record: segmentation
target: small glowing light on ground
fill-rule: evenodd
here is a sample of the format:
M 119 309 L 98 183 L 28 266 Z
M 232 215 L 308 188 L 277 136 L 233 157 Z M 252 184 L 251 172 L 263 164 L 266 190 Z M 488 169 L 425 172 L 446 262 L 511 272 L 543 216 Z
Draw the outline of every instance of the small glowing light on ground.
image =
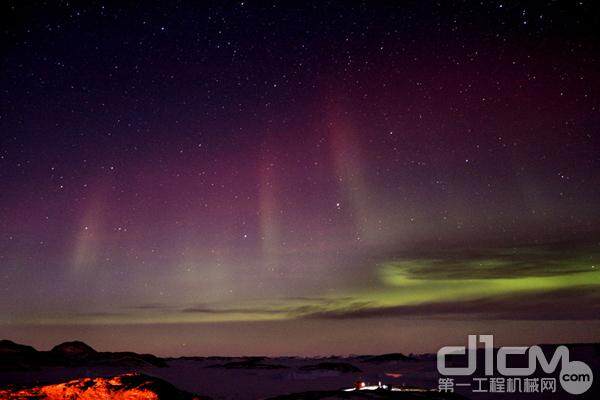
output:
M 365 391 L 384 390 L 388 391 L 409 392 L 425 392 L 429 390 L 425 389 L 409 387 L 405 387 L 401 388 L 383 384 L 379 381 L 377 385 L 369 385 L 362 381 L 356 383 L 354 388 L 342 389 L 347 392 L 356 391 Z

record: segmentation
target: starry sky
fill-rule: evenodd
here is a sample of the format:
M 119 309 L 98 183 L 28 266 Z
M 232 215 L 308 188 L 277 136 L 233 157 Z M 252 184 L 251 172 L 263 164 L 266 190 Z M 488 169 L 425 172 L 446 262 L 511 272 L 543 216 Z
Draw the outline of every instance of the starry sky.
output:
M 1 14 L 0 115 L 0 336 L 45 348 L 61 340 L 83 339 L 101 349 L 124 349 L 169 354 L 315 354 L 434 350 L 469 333 L 493 333 L 504 343 L 600 340 L 600 202 L 600 20 L 592 1 L 550 1 L 262 2 L 247 0 L 234 2 L 3 2 Z

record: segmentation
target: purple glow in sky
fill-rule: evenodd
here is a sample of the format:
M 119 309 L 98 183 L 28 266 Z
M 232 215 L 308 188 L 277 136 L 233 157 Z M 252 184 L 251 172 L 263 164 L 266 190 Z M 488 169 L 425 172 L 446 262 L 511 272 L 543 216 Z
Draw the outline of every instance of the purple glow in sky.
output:
M 100 348 L 119 347 L 163 354 L 303 354 L 432 350 L 449 337 L 459 338 L 478 329 L 497 334 L 499 342 L 598 341 L 600 182 L 600 48 L 593 2 L 464 3 L 443 5 L 428 0 L 395 4 L 380 2 L 166 3 L 162 5 L 125 5 L 120 2 L 25 3 L 10 1 L 3 5 L 0 116 L 0 336 L 44 347 L 62 340 L 83 338 Z M 541 320 L 547 329 L 533 336 L 528 329 Z

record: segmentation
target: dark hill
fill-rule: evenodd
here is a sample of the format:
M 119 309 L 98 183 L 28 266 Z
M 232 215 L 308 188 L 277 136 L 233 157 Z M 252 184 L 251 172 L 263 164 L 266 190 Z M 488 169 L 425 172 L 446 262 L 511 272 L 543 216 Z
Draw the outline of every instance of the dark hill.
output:
M 363 362 L 372 363 L 397 362 L 400 361 L 415 361 L 416 359 L 410 356 L 407 356 L 401 353 L 391 353 L 387 354 L 367 356 L 362 356 L 356 357 Z
M 262 362 L 267 359 L 264 357 L 248 357 L 240 361 L 233 361 L 222 364 L 211 365 L 206 368 L 210 368 L 239 369 L 285 369 L 290 368 L 284 365 L 274 364 Z
M 18 344 L 12 341 L 8 340 L 0 340 L 0 354 L 5 355 L 8 353 L 14 354 L 23 353 L 27 354 L 28 353 L 34 353 L 38 350 L 30 346 Z
M 32 347 L 15 343 L 8 340 L 1 340 L 0 345 L 0 370 L 34 370 L 44 367 L 67 366 L 92 366 L 101 365 L 123 367 L 140 367 L 146 365 L 150 365 L 158 367 L 167 367 L 166 363 L 163 359 L 150 354 L 139 354 L 132 352 L 99 352 L 83 342 L 79 341 L 65 342 L 54 347 L 49 351 L 37 351 Z
M 298 368 L 303 371 L 336 371 L 344 373 L 354 373 L 361 372 L 361 369 L 358 368 L 351 364 L 342 362 L 324 362 L 312 365 L 308 365 Z
M 51 353 L 61 355 L 67 357 L 91 357 L 99 353 L 90 346 L 83 342 L 79 341 L 71 341 L 62 343 L 54 347 L 50 351 Z

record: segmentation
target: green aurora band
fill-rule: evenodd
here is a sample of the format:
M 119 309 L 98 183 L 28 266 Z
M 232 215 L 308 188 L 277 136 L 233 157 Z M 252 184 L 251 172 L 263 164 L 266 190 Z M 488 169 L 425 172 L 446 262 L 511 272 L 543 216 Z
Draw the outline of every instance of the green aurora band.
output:
M 461 256 L 457 253 L 442 253 L 426 257 L 400 257 L 377 263 L 374 269 L 376 284 L 369 287 L 351 289 L 333 296 L 320 296 L 300 298 L 283 298 L 254 300 L 237 303 L 224 303 L 198 306 L 188 305 L 175 305 L 164 308 L 84 315 L 48 315 L 21 321 L 40 324 L 180 323 L 196 323 L 286 320 L 304 318 L 351 318 L 357 312 L 383 311 L 398 307 L 424 306 L 465 302 L 481 299 L 502 301 L 510 297 L 513 301 L 521 295 L 535 296 L 560 291 L 577 289 L 576 293 L 596 293 L 600 282 L 600 271 L 596 264 L 600 256 L 590 248 L 575 250 L 521 248 L 517 250 L 489 250 L 470 257 Z

